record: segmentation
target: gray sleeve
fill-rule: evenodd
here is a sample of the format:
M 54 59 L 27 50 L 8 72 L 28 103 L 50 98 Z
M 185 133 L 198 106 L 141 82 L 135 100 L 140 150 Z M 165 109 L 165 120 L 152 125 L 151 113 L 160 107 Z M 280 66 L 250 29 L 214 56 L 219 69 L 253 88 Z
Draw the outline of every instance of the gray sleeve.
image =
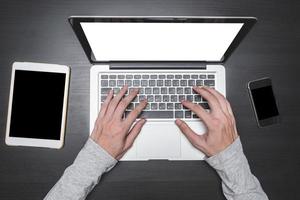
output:
M 209 165 L 213 167 L 218 173 L 222 180 L 222 184 L 223 192 L 225 196 L 228 200 L 267 200 L 268 198 L 261 186 L 257 178 L 251 173 L 247 159 L 244 155 L 240 138 L 237 138 L 234 143 L 218 154 L 206 159 Z
M 103 173 L 107 172 L 114 167 L 118 160 L 116 160 L 90 138 L 89 138 L 85 145 L 79 153 L 76 158 L 72 165 L 67 168 L 62 176 L 58 182 L 52 188 L 44 199 L 49 200 L 72 199 L 76 199 L 80 200 L 85 199 L 88 194 L 95 186 L 100 180 Z

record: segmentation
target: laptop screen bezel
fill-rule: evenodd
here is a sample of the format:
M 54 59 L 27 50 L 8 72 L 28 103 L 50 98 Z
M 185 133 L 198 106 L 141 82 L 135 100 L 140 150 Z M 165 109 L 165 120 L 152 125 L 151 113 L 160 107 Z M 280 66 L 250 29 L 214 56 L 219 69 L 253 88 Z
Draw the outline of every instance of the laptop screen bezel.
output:
M 184 17 L 178 17 L 160 16 L 162 17 L 154 16 L 143 17 L 139 16 L 78 16 L 72 16 L 68 18 L 68 20 L 72 27 L 84 51 L 87 56 L 90 63 L 95 64 L 102 64 L 114 62 L 115 63 L 145 62 L 158 63 L 165 62 L 170 63 L 174 62 L 179 63 L 181 62 L 186 63 L 224 63 L 229 57 L 232 53 L 237 47 L 256 22 L 258 20 L 254 17 L 190 17 L 192 16 Z M 102 61 L 96 60 L 91 47 L 82 28 L 81 23 L 83 22 L 121 22 L 144 23 L 243 23 L 242 27 L 224 54 L 220 61 L 207 61 L 203 60 L 195 61 L 166 61 L 162 60 L 152 61 L 144 60 L 136 61 L 122 61 L 124 60 Z

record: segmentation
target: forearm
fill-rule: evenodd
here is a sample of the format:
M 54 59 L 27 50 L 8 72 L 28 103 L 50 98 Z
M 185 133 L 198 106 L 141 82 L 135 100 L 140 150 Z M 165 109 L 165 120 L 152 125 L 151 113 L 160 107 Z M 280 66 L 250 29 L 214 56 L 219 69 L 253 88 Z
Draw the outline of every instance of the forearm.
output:
M 255 176 L 251 173 L 247 159 L 244 154 L 240 140 L 238 137 L 232 144 L 223 151 L 216 155 L 206 159 L 206 160 L 218 173 L 222 180 L 222 184 L 223 192 L 225 196 L 228 200 L 253 200 L 251 199 L 260 200 L 267 200 L 268 198 L 264 192 L 259 182 Z
M 49 192 L 45 198 L 47 200 L 70 199 L 85 199 L 88 194 L 95 186 L 100 180 L 103 173 L 107 172 L 118 162 L 112 157 L 103 149 L 91 139 L 89 138 L 85 145 L 79 153 L 72 165 L 68 167 L 65 171 L 63 175 L 60 179 Z

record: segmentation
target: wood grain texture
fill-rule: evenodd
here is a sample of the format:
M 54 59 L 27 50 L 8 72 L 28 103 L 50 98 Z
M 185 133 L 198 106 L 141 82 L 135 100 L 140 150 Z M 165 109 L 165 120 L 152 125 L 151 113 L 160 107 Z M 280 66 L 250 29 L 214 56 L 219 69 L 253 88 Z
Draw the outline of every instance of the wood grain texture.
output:
M 67 22 L 67 17 L 71 15 L 185 15 L 208 16 L 254 16 L 258 18 L 258 22 L 249 34 L 225 64 L 227 79 L 227 96 L 234 110 L 244 148 L 253 172 L 259 179 L 270 199 L 300 199 L 298 190 L 300 161 L 300 107 L 299 76 L 300 72 L 299 59 L 300 33 L 299 14 L 300 6 L 297 0 L 277 0 L 271 1 L 247 0 L 243 1 L 237 0 L 220 1 L 201 0 L 101 0 L 69 1 L 53 0 L 43 1 L 1 0 L 0 13 L 1 24 L 0 29 L 0 164 L 0 199 L 42 199 L 59 178 L 66 167 L 70 165 L 88 137 L 89 111 L 89 73 L 90 65 L 80 45 Z M 11 64 L 15 61 L 30 61 L 62 64 L 71 66 L 71 80 L 66 139 L 63 150 L 54 150 L 37 148 L 9 147 L 4 144 L 5 130 L 11 70 Z M 221 190 L 220 180 L 215 172 L 204 162 L 181 162 L 152 161 L 148 162 L 122 162 L 108 174 L 87 199 L 195 199 L 199 200 L 214 199 L 224 199 Z M 272 78 L 282 118 L 281 124 L 261 129 L 257 128 L 245 85 L 249 80 L 258 78 L 268 76 Z

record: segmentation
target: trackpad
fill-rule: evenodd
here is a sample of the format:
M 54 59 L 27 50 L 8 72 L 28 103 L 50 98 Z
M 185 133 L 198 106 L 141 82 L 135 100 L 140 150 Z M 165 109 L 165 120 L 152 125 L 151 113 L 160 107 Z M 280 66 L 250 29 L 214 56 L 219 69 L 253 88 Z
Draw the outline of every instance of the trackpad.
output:
M 137 153 L 137 158 L 156 159 L 168 159 L 177 158 L 181 156 L 181 151 L 180 147 L 181 143 L 180 141 L 181 137 L 180 136 L 180 132 L 173 122 L 158 122 L 154 123 L 148 122 L 144 126 L 136 141 Z

